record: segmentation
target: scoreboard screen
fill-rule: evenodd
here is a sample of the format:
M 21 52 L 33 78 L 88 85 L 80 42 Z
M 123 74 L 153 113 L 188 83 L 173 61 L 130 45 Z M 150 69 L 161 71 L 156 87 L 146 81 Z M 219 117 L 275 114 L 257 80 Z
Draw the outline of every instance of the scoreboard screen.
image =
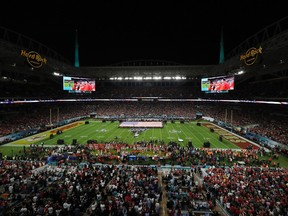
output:
M 203 78 L 201 80 L 201 91 L 205 92 L 206 93 L 226 93 L 232 90 L 234 90 L 234 76 L 217 76 L 219 77 L 215 77 Z
M 63 90 L 68 91 L 71 93 L 90 93 L 96 91 L 96 83 L 94 79 L 89 78 L 77 77 L 73 77 L 63 76 Z

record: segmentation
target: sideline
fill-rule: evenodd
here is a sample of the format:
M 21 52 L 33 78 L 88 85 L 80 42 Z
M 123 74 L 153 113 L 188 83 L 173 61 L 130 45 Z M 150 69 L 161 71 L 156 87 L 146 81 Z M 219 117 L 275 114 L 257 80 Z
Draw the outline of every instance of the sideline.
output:
M 85 121 L 77 121 L 66 125 L 48 130 L 40 133 L 34 134 L 30 136 L 25 137 L 21 139 L 13 141 L 9 143 L 4 144 L 1 146 L 19 146 L 23 145 L 27 146 L 28 145 L 33 144 L 37 141 L 47 140 L 45 139 L 49 138 L 50 134 L 56 134 L 58 130 L 66 131 L 77 127 L 85 124 Z

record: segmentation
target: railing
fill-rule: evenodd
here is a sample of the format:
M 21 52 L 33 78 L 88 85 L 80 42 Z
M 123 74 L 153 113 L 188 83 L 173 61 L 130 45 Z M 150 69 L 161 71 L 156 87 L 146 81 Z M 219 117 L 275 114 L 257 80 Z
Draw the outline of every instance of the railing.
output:
M 220 202 L 220 201 L 216 199 L 216 204 L 217 206 L 221 211 L 224 216 L 230 216 L 230 214 L 228 212 L 223 206 Z

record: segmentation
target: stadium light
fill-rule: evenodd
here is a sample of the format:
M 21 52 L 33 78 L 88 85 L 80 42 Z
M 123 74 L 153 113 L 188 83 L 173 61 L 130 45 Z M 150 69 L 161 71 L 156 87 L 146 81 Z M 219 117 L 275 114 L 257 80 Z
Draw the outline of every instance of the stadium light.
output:
M 235 75 L 241 75 L 245 73 L 242 69 L 241 71 L 236 72 Z
M 144 77 L 136 76 L 138 77 L 134 77 L 134 80 L 142 80 L 143 78 Z
M 61 76 L 63 75 L 58 72 L 53 72 L 53 75 L 56 76 Z
M 144 80 L 163 80 L 161 79 L 168 80 L 184 80 L 188 78 L 184 76 L 177 76 L 173 77 L 167 76 L 163 77 L 159 76 L 150 77 L 152 76 L 136 76 L 132 77 L 110 77 L 109 80 L 139 80 L 137 81 Z
M 153 80 L 158 80 L 163 79 L 159 76 L 155 77 L 153 77 Z
M 151 77 L 144 77 L 145 80 L 151 80 L 153 78 Z

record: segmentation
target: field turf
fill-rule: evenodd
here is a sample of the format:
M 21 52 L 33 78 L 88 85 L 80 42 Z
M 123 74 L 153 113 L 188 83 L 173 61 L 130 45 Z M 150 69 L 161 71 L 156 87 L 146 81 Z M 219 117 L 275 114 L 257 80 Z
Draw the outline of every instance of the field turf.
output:
M 154 143 L 163 143 L 167 144 L 171 141 L 183 146 L 187 146 L 188 142 L 192 142 L 193 146 L 197 148 L 203 148 L 203 143 L 209 141 L 211 145 L 210 148 L 233 149 L 239 149 L 239 147 L 226 139 L 219 141 L 219 134 L 215 132 L 211 132 L 209 128 L 203 125 L 197 126 L 196 122 L 185 122 L 184 124 L 177 121 L 174 123 L 169 122 L 165 123 L 163 128 L 148 128 L 141 132 L 140 132 L 139 136 L 135 137 L 130 128 L 119 128 L 119 122 L 106 121 L 106 122 L 90 120 L 88 125 L 81 122 L 75 126 L 67 129 L 63 128 L 61 134 L 56 134 L 54 129 L 53 132 L 54 136 L 51 140 L 50 135 L 51 131 L 44 132 L 36 135 L 12 142 L 13 146 L 21 145 L 40 144 L 44 143 L 44 145 L 56 145 L 58 139 L 63 139 L 65 144 L 69 145 L 72 144 L 73 139 L 76 139 L 78 144 L 87 144 L 87 140 L 95 140 L 99 143 L 111 142 L 112 141 L 130 144 L 143 141 L 149 142 L 150 141 L 154 141 Z
M 187 146 L 190 141 L 195 148 L 203 148 L 203 143 L 209 141 L 212 148 L 240 150 L 245 143 L 250 145 L 249 141 L 240 138 L 230 132 L 210 123 L 202 122 L 200 126 L 197 126 L 197 122 L 185 122 L 184 124 L 177 121 L 174 123 L 170 122 L 164 123 L 164 128 L 150 128 L 146 129 L 139 134 L 139 136 L 135 137 L 130 128 L 119 128 L 119 122 L 113 122 L 109 121 L 103 122 L 101 121 L 89 120 L 89 124 L 85 124 L 85 121 L 76 122 L 62 127 L 34 135 L 0 146 L 0 154 L 10 156 L 20 155 L 23 153 L 25 146 L 27 150 L 31 144 L 35 144 L 47 146 L 52 146 L 57 145 L 57 139 L 63 139 L 65 145 L 72 145 L 73 138 L 77 140 L 77 144 L 87 144 L 87 140 L 97 140 L 97 143 L 102 143 L 114 141 L 116 143 L 124 143 L 131 144 L 145 141 L 147 144 L 150 140 L 158 144 L 163 143 L 167 144 L 171 141 L 175 142 L 182 146 Z M 282 167 L 288 167 L 288 161 L 286 157 L 280 155 L 278 160 L 275 161 L 280 163 Z M 57 130 L 63 130 L 62 134 L 56 134 Z M 224 138 L 220 142 L 219 135 L 222 134 Z M 51 133 L 53 134 L 53 138 L 49 138 Z M 211 128 L 214 128 L 214 132 L 211 132 Z M 264 157 L 260 159 L 265 159 Z

